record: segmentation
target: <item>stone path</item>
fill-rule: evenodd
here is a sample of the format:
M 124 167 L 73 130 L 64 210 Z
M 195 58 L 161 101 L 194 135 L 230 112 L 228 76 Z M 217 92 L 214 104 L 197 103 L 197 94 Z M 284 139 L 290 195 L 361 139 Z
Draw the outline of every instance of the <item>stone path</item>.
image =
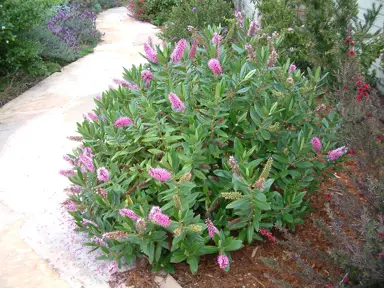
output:
M 142 63 L 144 59 L 139 55 L 148 36 L 156 37 L 157 29 L 150 24 L 138 22 L 128 17 L 126 9 L 122 7 L 108 10 L 100 14 L 97 21 L 98 29 L 104 33 L 103 41 L 95 48 L 95 52 L 63 68 L 62 72 L 54 74 L 0 109 L 0 268 L 0 288 L 35 287 L 69 287 L 67 283 L 74 287 L 106 287 L 102 280 L 87 263 L 76 251 L 71 251 L 67 246 L 71 238 L 61 218 L 60 205 L 66 195 L 62 191 L 68 184 L 67 179 L 58 174 L 58 170 L 66 167 L 61 156 L 70 151 L 74 144 L 65 138 L 70 135 L 74 135 L 77 121 L 81 121 L 83 113 L 91 111 L 94 106 L 93 98 L 108 88 L 114 78 L 122 78 L 122 67 L 129 67 L 133 64 Z M 25 239 L 33 248 L 26 244 Z

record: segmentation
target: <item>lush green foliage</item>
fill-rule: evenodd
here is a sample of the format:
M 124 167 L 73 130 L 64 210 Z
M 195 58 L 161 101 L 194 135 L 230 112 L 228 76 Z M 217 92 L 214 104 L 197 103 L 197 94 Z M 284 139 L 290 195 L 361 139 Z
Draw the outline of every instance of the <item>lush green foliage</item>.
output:
M 179 3 L 175 0 L 130 0 L 127 7 L 131 15 L 135 18 L 142 21 L 147 21 L 156 25 L 163 25 L 163 23 L 167 21 L 171 12 L 173 7 Z
M 362 72 L 366 78 L 372 72 L 368 70 L 372 63 L 384 49 L 382 29 L 376 29 L 373 25 L 381 9 L 381 4 L 378 8 L 375 4 L 371 9 L 367 10 L 363 21 L 358 18 L 358 6 L 356 0 L 300 1 L 304 5 L 297 8 L 297 1 L 275 0 L 271 1 L 256 1 L 258 10 L 262 15 L 263 32 L 270 34 L 275 31 L 281 33 L 284 37 L 283 45 L 280 50 L 280 56 L 291 59 L 300 67 L 324 67 L 330 74 L 329 81 L 336 82 L 338 67 L 342 64 L 337 60 L 346 55 L 351 49 L 359 55 L 359 64 L 363 67 Z M 343 42 L 350 36 L 355 45 L 351 48 Z M 289 32 L 287 28 L 291 28 L 294 30 Z
M 107 9 L 119 6 L 121 5 L 121 1 L 119 0 L 70 0 L 69 3 L 73 6 L 78 6 L 82 8 L 93 12 L 99 12 L 103 10 L 103 9 Z
M 172 9 L 172 13 L 170 13 L 168 20 L 165 25 L 165 27 L 160 36 L 167 40 L 179 39 L 183 38 L 187 39 L 190 38 L 190 34 L 186 27 L 191 26 L 198 30 L 203 29 L 208 25 L 214 25 L 225 24 L 227 19 L 233 18 L 233 10 L 230 4 L 223 0 L 192 0 L 190 1 L 184 1 Z
M 26 39 L 25 34 L 33 27 L 43 23 L 48 17 L 49 8 L 60 3 L 60 0 L 5 0 L 0 3 L 0 58 L 1 74 L 5 74 L 20 69 L 33 73 L 37 70 L 41 70 L 43 66 L 39 53 L 40 53 L 38 45 L 33 41 Z
M 299 70 L 289 72 L 290 62 L 275 66 L 268 64 L 272 48 L 281 40 L 277 39 L 271 46 L 255 47 L 255 58 L 251 61 L 242 47 L 253 40 L 233 25 L 228 36 L 222 41 L 220 61 L 224 73 L 215 76 L 208 67 L 208 60 L 216 57 L 217 47 L 211 44 L 214 31 L 219 32 L 220 28 L 208 29 L 193 35 L 201 41 L 197 56 L 193 59 L 186 58 L 188 47 L 182 61 L 176 64 L 168 61 L 174 45 L 166 44 L 163 49 L 157 48 L 158 64 L 150 63 L 144 68 L 152 71 L 153 79 L 148 86 L 141 76 L 144 67 L 140 66 L 125 70 L 125 79 L 131 82 L 130 89 L 122 87 L 106 91 L 96 103 L 94 122 L 86 121 L 78 124 L 78 131 L 83 137 L 83 147 L 75 150 L 70 156 L 76 174 L 69 179 L 78 186 L 66 203 L 78 226 L 78 231 L 88 233 L 90 240 L 88 245 L 102 249 L 105 255 L 101 258 L 130 263 L 142 253 L 157 268 L 172 270 L 170 263 L 187 261 L 193 273 L 197 271 L 200 255 L 217 254 L 230 256 L 229 252 L 240 248 L 243 244 L 262 239 L 259 233 L 261 228 L 270 229 L 275 226 L 293 228 L 302 222 L 308 208 L 310 193 L 315 191 L 331 162 L 324 160 L 325 156 L 312 150 L 311 141 L 313 135 L 322 138 L 323 153 L 332 148 L 337 118 L 331 113 L 325 118 L 315 112 L 314 101 L 322 81 L 319 68 L 306 79 Z M 151 221 L 148 215 L 153 206 L 160 206 L 163 213 L 170 217 L 171 223 L 163 227 Z M 164 183 L 151 178 L 149 170 L 159 166 L 171 172 L 171 179 Z M 185 111 L 173 111 L 167 97 L 171 93 L 178 95 L 185 104 Z M 140 225 L 128 217 L 123 217 L 118 211 L 127 207 L 143 219 Z M 220 232 L 210 239 L 203 219 L 209 217 Z M 134 123 L 127 127 L 116 127 L 113 123 L 122 116 L 130 117 Z M 102 182 L 92 166 L 109 170 L 109 180 Z M 106 244 L 99 240 L 109 232 L 116 236 L 103 238 Z M 89 170 L 85 169 L 82 157 L 88 160 Z M 232 45 L 234 38 L 239 45 Z

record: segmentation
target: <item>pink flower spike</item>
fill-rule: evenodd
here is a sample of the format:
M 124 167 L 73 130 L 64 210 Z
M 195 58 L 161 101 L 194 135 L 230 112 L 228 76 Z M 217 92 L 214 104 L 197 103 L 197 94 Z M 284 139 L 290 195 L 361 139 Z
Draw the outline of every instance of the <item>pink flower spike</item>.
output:
M 227 268 L 229 264 L 229 260 L 227 256 L 225 255 L 220 255 L 217 257 L 217 261 L 220 268 L 223 269 Z
M 110 177 L 109 172 L 105 167 L 101 167 L 97 169 L 97 177 L 99 181 L 104 182 L 108 181 Z
M 92 121 L 96 122 L 100 119 L 99 118 L 97 114 L 93 112 L 89 112 L 87 115 Z
M 155 49 L 150 46 L 150 44 L 146 43 L 144 45 L 144 49 L 146 56 L 148 60 L 154 63 L 158 63 L 157 52 Z
M 242 11 L 236 11 L 235 14 L 236 21 L 237 25 L 241 28 L 243 28 L 243 16 L 241 12 Z
M 197 40 L 194 40 L 188 55 L 189 60 L 190 59 L 194 59 L 196 55 L 197 52 L 198 42 Z
M 208 65 L 211 71 L 216 75 L 218 75 L 222 73 L 222 69 L 220 63 L 218 59 L 211 59 L 208 61 Z
M 296 70 L 298 68 L 293 64 L 291 64 L 289 68 L 289 72 L 292 72 Z
M 176 112 L 181 112 L 185 110 L 185 106 L 183 102 L 180 99 L 175 93 L 170 93 L 168 97 L 168 98 L 171 103 L 172 109 Z
M 148 172 L 150 176 L 156 180 L 163 182 L 165 182 L 171 179 L 171 173 L 168 171 L 162 168 L 150 168 Z
M 63 203 L 64 208 L 68 211 L 72 212 L 76 211 L 78 205 L 79 204 L 69 199 L 67 200 Z
M 341 147 L 336 149 L 329 152 L 328 155 L 328 161 L 334 161 L 341 157 L 343 155 L 348 152 L 348 148 L 344 146 Z
M 93 163 L 92 158 L 91 158 L 88 156 L 84 154 L 81 154 L 79 157 L 79 158 L 81 162 L 89 171 L 94 172 L 95 170 L 94 164 Z
M 89 147 L 83 147 L 82 150 L 84 155 L 89 156 L 87 157 L 93 158 L 93 156 L 92 149 Z
M 92 224 L 93 226 L 98 227 L 98 225 L 94 222 L 90 220 L 84 218 L 82 221 L 82 225 L 84 225 L 84 226 L 88 224 Z
M 121 117 L 115 121 L 114 126 L 116 128 L 121 127 L 125 127 L 133 124 L 133 121 L 128 117 L 125 116 Z
M 255 36 L 259 27 L 256 21 L 257 20 L 253 20 L 250 24 L 250 26 L 248 32 L 248 37 L 250 37 Z
M 188 32 L 189 31 L 193 31 L 194 27 L 189 25 L 187 27 Z
M 152 221 L 154 221 L 154 216 L 159 213 L 162 213 L 161 208 L 157 206 L 153 206 L 150 211 L 148 215 L 148 219 Z
M 66 177 L 71 177 L 75 176 L 75 171 L 73 170 L 61 170 L 60 169 L 59 174 Z
M 116 78 L 114 79 L 113 80 L 114 83 L 130 90 L 139 90 L 138 86 L 135 84 L 133 84 L 125 80 L 117 79 Z M 112 89 L 113 89 L 113 87 L 109 87 Z
M 146 84 L 146 88 L 148 88 L 151 80 L 153 80 L 153 75 L 151 71 L 149 70 L 143 70 L 141 73 L 141 75 L 143 80 Z
M 317 137 L 313 137 L 311 143 L 312 143 L 312 147 L 315 152 L 320 152 L 322 149 L 322 145 L 321 140 Z
M 215 227 L 212 221 L 208 218 L 207 218 L 205 222 L 207 226 L 208 232 L 209 235 L 212 240 L 214 238 L 214 234 L 219 234 L 219 230 Z
M 216 32 L 214 32 L 212 40 L 211 40 L 213 44 L 218 44 L 222 41 L 223 37 L 223 36 L 220 35 Z
M 115 261 L 114 261 L 110 263 L 108 267 L 108 272 L 111 274 L 113 274 L 118 271 L 118 263 Z
M 139 219 L 139 217 L 136 213 L 129 209 L 123 208 L 125 209 L 120 209 L 119 212 L 121 216 L 124 216 L 129 218 L 133 220 L 135 220 Z
M 107 247 L 107 244 L 103 241 L 104 240 L 98 237 L 94 236 L 91 240 L 91 241 L 96 243 L 97 245 Z
M 187 41 L 184 39 L 180 39 L 177 44 L 170 57 L 171 61 L 174 63 L 180 62 L 183 56 L 185 48 L 187 47 Z
M 65 155 L 64 154 L 63 159 L 73 166 L 76 166 L 75 159 L 72 158 L 67 155 Z
M 161 213 L 156 213 L 153 218 L 153 222 L 154 222 L 159 225 L 165 227 L 169 227 L 171 225 L 171 221 L 169 217 L 169 216 L 166 215 Z

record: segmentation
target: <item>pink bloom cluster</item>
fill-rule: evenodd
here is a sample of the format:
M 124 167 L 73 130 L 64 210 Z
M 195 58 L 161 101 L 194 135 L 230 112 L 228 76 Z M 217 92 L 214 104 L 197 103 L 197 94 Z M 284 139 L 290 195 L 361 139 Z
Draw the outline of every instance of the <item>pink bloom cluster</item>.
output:
M 262 228 L 260 229 L 259 230 L 260 234 L 264 236 L 267 236 L 268 240 L 274 243 L 275 241 L 276 243 L 276 239 L 272 234 L 272 233 L 267 230 L 268 229 Z
M 161 208 L 157 206 L 153 206 L 148 216 L 148 219 L 153 222 L 161 226 L 166 227 L 170 226 L 171 224 L 171 222 L 170 217 L 162 213 Z
M 180 39 L 176 45 L 175 49 L 173 51 L 170 56 L 172 62 L 175 63 L 180 62 L 180 61 L 182 58 L 185 50 L 187 46 L 187 42 L 185 39 Z
M 105 182 L 109 180 L 110 176 L 109 172 L 105 167 L 101 167 L 97 169 L 97 179 L 102 182 Z
M 227 256 L 225 255 L 219 255 L 217 258 L 217 262 L 220 268 L 223 269 L 227 268 L 229 264 L 229 260 Z
M 84 218 L 82 221 L 82 225 L 91 224 L 96 227 L 98 227 L 98 225 L 94 222 L 90 220 Z
M 124 216 L 129 218 L 133 220 L 135 220 L 139 219 L 139 216 L 133 211 L 129 209 L 125 208 L 124 209 L 120 209 L 119 212 L 121 216 Z
M 92 242 L 94 242 L 98 245 L 101 246 L 108 247 L 108 246 L 105 241 L 101 238 L 95 236 L 92 238 Z
M 195 58 L 197 52 L 198 42 L 197 40 L 194 40 L 192 44 L 191 48 L 188 55 L 188 58 L 191 59 Z
M 248 35 L 249 37 L 254 36 L 255 36 L 259 27 L 256 20 L 253 20 L 250 24 L 249 30 L 248 31 Z
M 194 27 L 190 25 L 188 25 L 187 28 L 188 31 L 193 31 Z
M 185 110 L 185 106 L 183 102 L 180 99 L 175 93 L 170 93 L 168 97 L 169 100 L 171 104 L 172 108 L 175 112 L 181 112 Z
M 344 146 L 341 147 L 336 149 L 329 152 L 328 153 L 328 160 L 330 161 L 334 161 L 341 157 L 343 155 L 347 153 L 348 152 L 348 148 Z
M 117 272 L 118 270 L 118 263 L 115 261 L 114 261 L 110 263 L 108 267 L 108 272 L 111 274 L 113 274 Z
M 135 90 L 139 90 L 139 88 L 136 84 L 132 84 L 132 83 L 125 80 L 117 79 L 113 79 L 113 82 L 116 84 L 128 89 L 133 90 L 133 89 Z
M 60 169 L 59 174 L 66 177 L 71 177 L 75 176 L 75 171 L 70 169 L 66 170 L 61 170 Z
M 223 40 L 223 36 L 222 36 L 216 32 L 214 32 L 212 40 L 211 40 L 213 44 L 218 44 Z
M 211 239 L 213 239 L 214 238 L 214 234 L 219 234 L 219 230 L 215 227 L 212 221 L 208 218 L 205 220 L 206 226 L 207 224 L 208 233 Z
M 76 160 L 71 157 L 67 156 L 69 155 L 65 155 L 64 154 L 63 159 L 69 163 L 73 166 L 76 166 Z
M 218 59 L 211 59 L 208 61 L 208 65 L 211 71 L 216 75 L 220 75 L 222 73 L 222 69 L 220 63 Z
M 315 152 L 320 152 L 322 149 L 322 145 L 321 140 L 317 137 L 313 137 L 311 143 L 312 143 L 312 147 Z
M 114 126 L 116 128 L 121 127 L 125 127 L 133 124 L 132 118 L 131 120 L 129 117 L 124 116 L 119 118 L 115 121 Z
M 90 112 L 87 114 L 88 116 L 92 121 L 96 122 L 100 119 L 99 118 L 97 114 L 93 112 Z
M 241 28 L 243 28 L 243 16 L 241 12 L 242 11 L 236 11 L 235 14 L 236 21 L 237 25 Z
M 149 70 L 143 70 L 141 73 L 142 78 L 143 80 L 146 84 L 146 88 L 148 88 L 150 84 L 150 81 L 153 80 L 153 75 L 151 71 Z
M 292 72 L 296 70 L 298 68 L 293 64 L 291 64 L 289 68 L 289 72 Z
M 68 211 L 72 212 L 76 211 L 78 205 L 79 204 L 69 199 L 67 200 L 63 203 L 64 208 Z
M 70 187 L 65 190 L 68 192 L 70 192 L 70 194 L 74 195 L 79 193 L 81 191 L 81 187 L 77 185 L 71 185 Z
M 147 223 L 146 223 L 145 219 L 141 218 L 139 218 L 138 220 L 137 218 L 136 224 L 136 228 L 137 232 L 142 233 L 144 233 L 145 232 Z
M 153 46 L 151 37 L 149 38 L 147 43 L 144 44 L 144 49 L 146 56 L 148 59 L 150 61 L 154 63 L 158 63 L 157 51 L 156 50 Z
M 213 37 L 211 41 L 212 41 L 212 43 L 217 45 L 217 58 L 219 59 L 221 54 L 221 50 L 220 43 L 222 41 L 223 37 L 216 32 L 214 32 Z
M 148 172 L 150 176 L 156 180 L 163 182 L 164 182 L 168 181 L 171 177 L 171 173 L 165 169 L 161 168 L 150 168 Z
M 94 172 L 95 170 L 95 168 L 93 162 L 92 157 L 91 157 L 85 153 L 84 153 L 80 155 L 79 156 L 80 161 L 89 171 Z

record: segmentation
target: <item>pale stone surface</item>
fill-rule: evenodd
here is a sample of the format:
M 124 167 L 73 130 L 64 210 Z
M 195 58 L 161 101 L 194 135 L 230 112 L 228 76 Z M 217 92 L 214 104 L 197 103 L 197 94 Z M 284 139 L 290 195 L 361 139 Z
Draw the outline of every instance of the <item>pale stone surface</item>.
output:
M 81 234 L 74 238 L 64 221 L 60 204 L 66 198 L 63 190 L 68 184 L 68 180 L 58 174 L 58 170 L 67 168 L 61 156 L 70 151 L 76 144 L 65 138 L 76 133 L 76 121 L 81 121 L 83 113 L 91 111 L 94 106 L 93 98 L 107 88 L 112 82 L 113 78 L 122 78 L 122 67 L 128 67 L 142 63 L 146 60 L 137 53 L 143 52 L 143 45 L 149 36 L 154 37 L 158 31 L 152 24 L 137 22 L 128 16 L 124 7 L 111 9 L 100 14 L 97 21 L 98 28 L 105 34 L 103 41 L 96 47 L 95 52 L 63 68 L 62 72 L 52 75 L 0 109 L 0 197 L 0 288 L 35 287 L 69 287 L 59 276 L 55 270 L 73 287 L 106 287 L 106 266 L 101 266 L 86 255 L 87 250 L 81 249 Z M 21 238 L 21 233 L 24 239 L 47 261 L 40 258 Z

